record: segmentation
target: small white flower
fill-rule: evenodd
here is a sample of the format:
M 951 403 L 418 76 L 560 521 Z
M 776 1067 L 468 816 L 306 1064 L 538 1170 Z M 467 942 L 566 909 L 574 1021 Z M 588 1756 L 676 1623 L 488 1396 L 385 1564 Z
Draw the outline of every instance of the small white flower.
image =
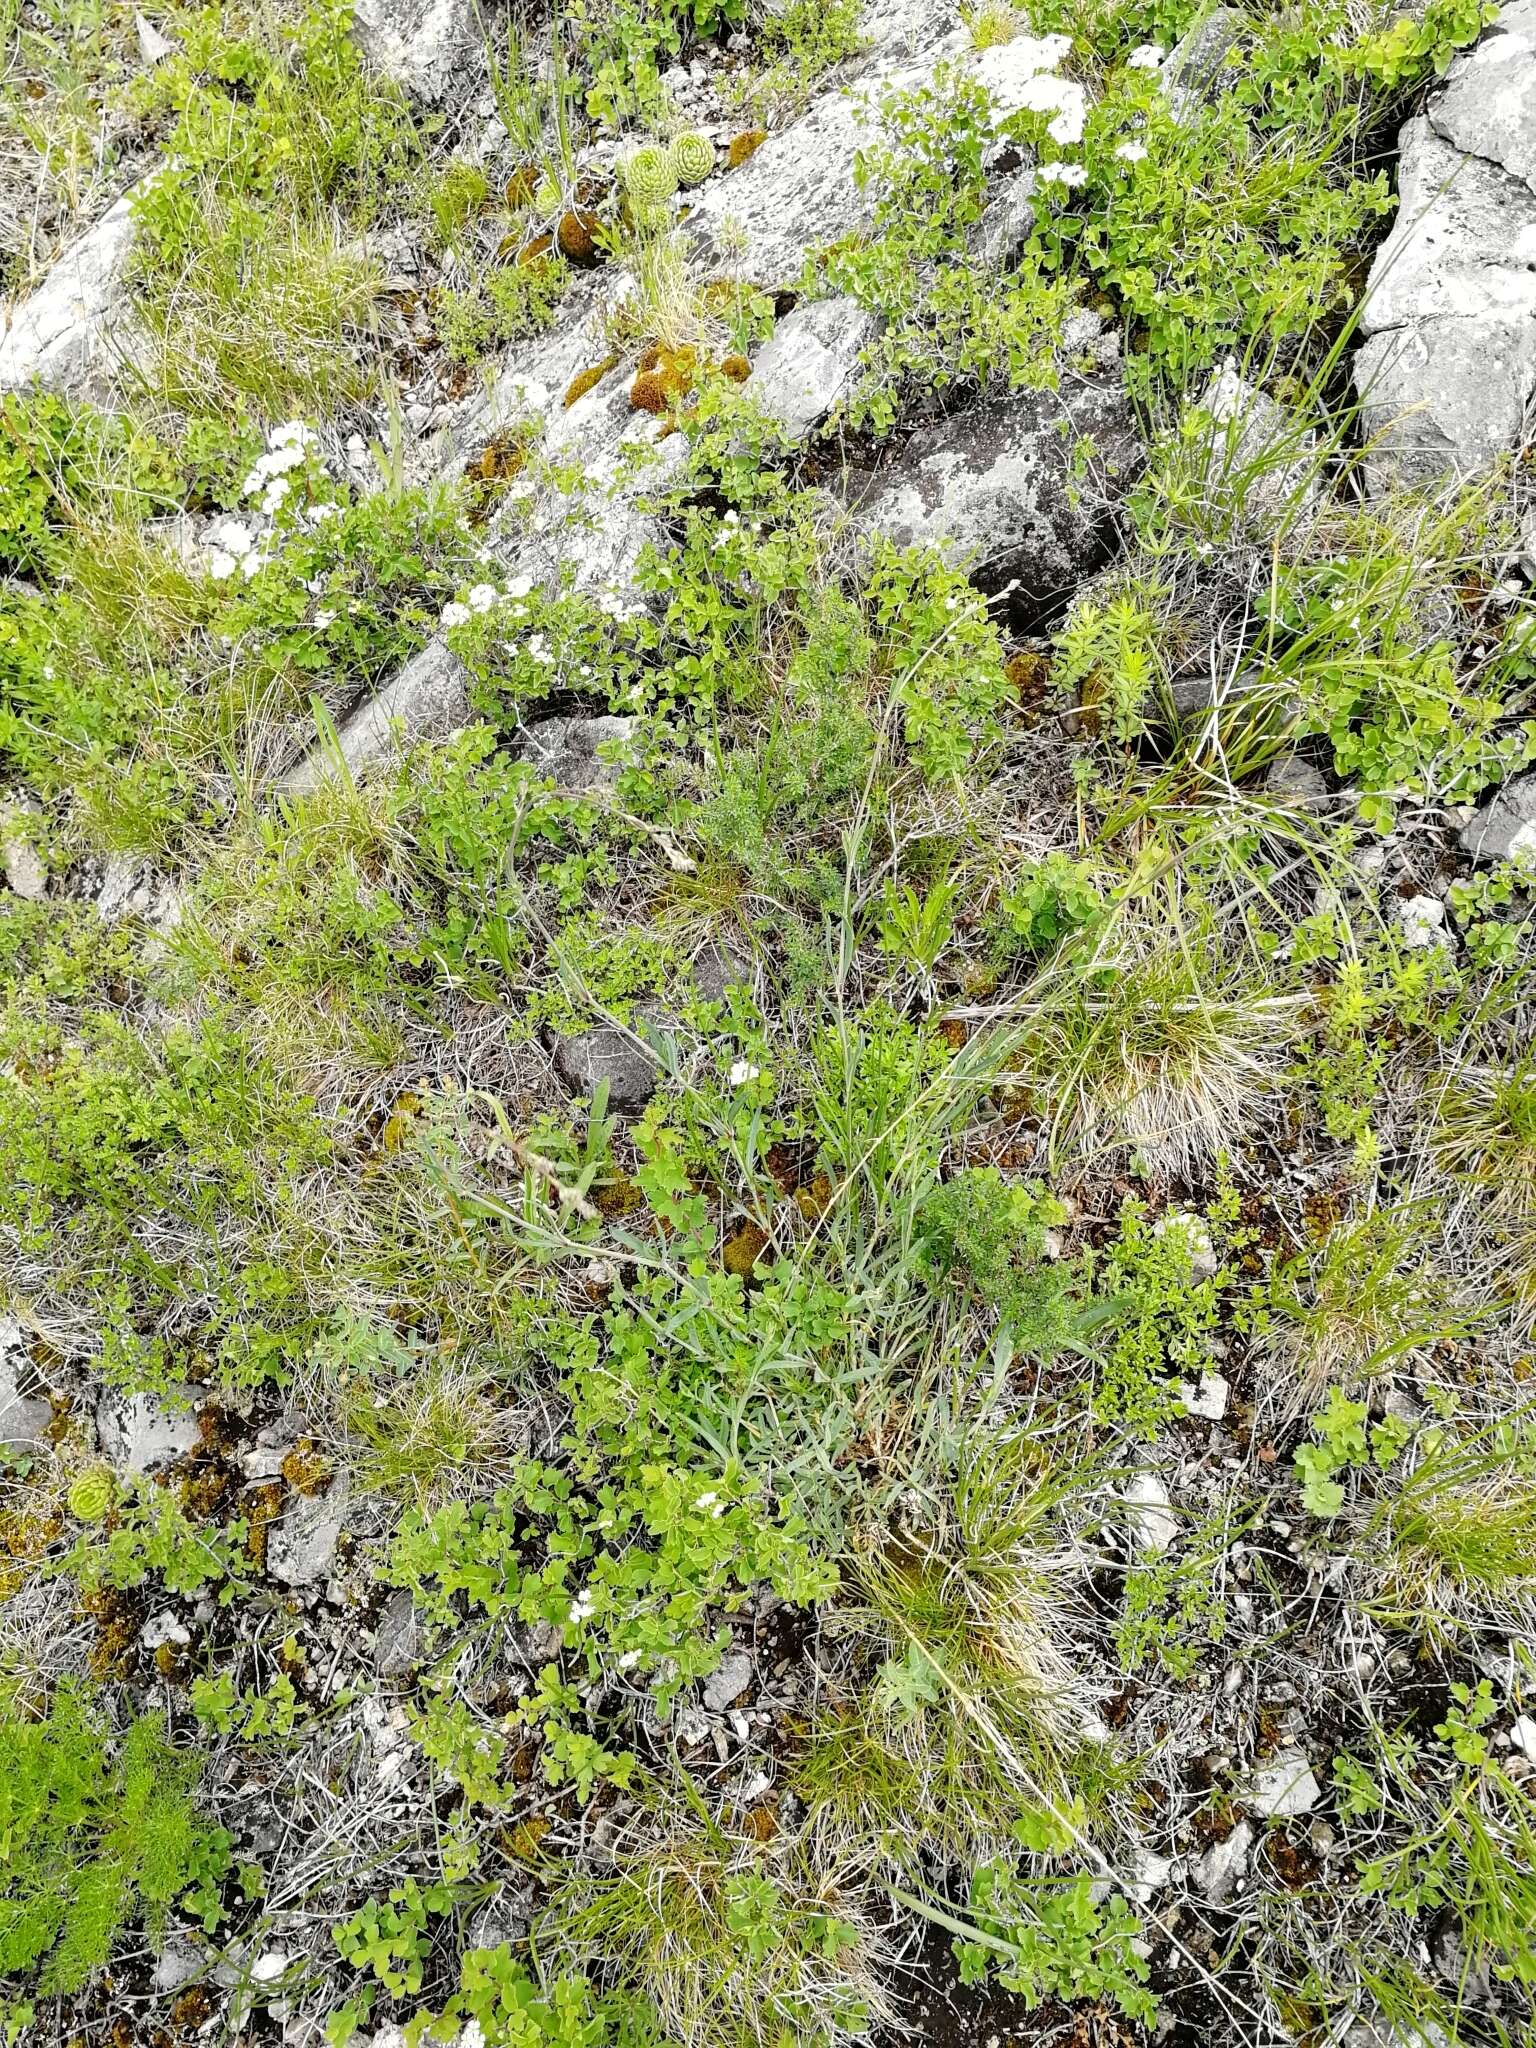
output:
M 572 1626 L 579 1626 L 589 1619 L 595 1611 L 595 1600 L 589 1589 L 583 1589 L 572 1602 L 569 1612 L 569 1621 Z
M 338 615 L 334 610 L 326 609 L 317 613 L 313 623 L 316 630 L 324 630 L 334 623 Z
M 472 611 L 479 613 L 486 613 L 497 603 L 499 594 L 493 585 L 482 583 L 471 588 L 467 595 L 467 604 Z
M 1087 174 L 1084 165 L 1053 161 L 1039 166 L 1037 176 L 1040 183 L 1058 183 L 1069 188 L 1081 186 L 1085 182 Z
M 221 581 L 226 580 L 234 574 L 238 565 L 235 557 L 223 549 L 215 549 L 209 558 L 208 573 L 211 579 Z
M 1164 47 L 1155 43 L 1147 43 L 1139 46 L 1133 51 L 1127 60 L 1128 68 L 1152 71 L 1160 67 L 1166 55 Z
M 269 483 L 262 497 L 262 510 L 268 514 L 274 514 L 280 509 L 291 488 L 289 481 L 285 476 L 277 476 Z
M 340 507 L 335 501 L 327 501 L 310 508 L 307 515 L 312 524 L 321 524 L 339 515 Z
M 293 447 L 301 450 L 316 439 L 316 431 L 301 420 L 292 420 L 273 429 L 268 436 L 269 444 L 274 449 Z
M 637 1649 L 632 1649 L 621 1654 L 617 1661 L 619 1669 L 625 1671 L 633 1669 L 640 1662 L 641 1652 Z
M 1138 142 L 1130 141 L 1117 146 L 1114 153 L 1117 158 L 1125 163 L 1132 164 L 1142 161 L 1147 157 L 1148 151 L 1145 145 Z
M 534 586 L 534 579 L 531 575 L 523 574 L 512 579 L 504 594 L 507 600 L 516 600 L 525 598 L 531 594 Z
M 444 606 L 441 613 L 440 622 L 443 628 L 450 629 L 464 625 L 469 621 L 472 615 L 467 606 L 457 602 L 450 602 Z
M 700 1511 L 713 1506 L 718 1499 L 718 1494 L 712 1490 L 699 1495 L 695 1503 L 695 1510 Z
M 761 1069 L 744 1059 L 739 1059 L 731 1067 L 727 1077 L 729 1085 L 734 1088 L 742 1086 L 759 1077 Z
M 1061 146 L 1071 146 L 1081 142 L 1084 130 L 1084 112 L 1080 109 L 1070 109 L 1063 112 L 1048 124 L 1047 133 L 1051 140 Z
M 269 556 L 263 551 L 258 550 L 247 556 L 240 565 L 242 574 L 245 580 L 249 581 L 268 564 Z

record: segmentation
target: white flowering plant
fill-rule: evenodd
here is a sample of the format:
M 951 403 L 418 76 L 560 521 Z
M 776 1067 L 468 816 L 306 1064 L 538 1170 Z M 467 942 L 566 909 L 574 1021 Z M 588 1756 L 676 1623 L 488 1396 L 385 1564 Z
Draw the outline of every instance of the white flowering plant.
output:
M 481 561 L 479 574 L 442 608 L 438 622 L 449 647 L 462 660 L 473 678 L 471 698 L 476 710 L 497 725 L 515 724 L 519 709 L 557 693 L 573 693 L 616 710 L 633 709 L 643 657 L 655 644 L 654 626 L 645 607 L 634 595 L 612 586 L 593 593 L 555 586 L 525 571 L 510 576 L 490 561 Z
M 240 510 L 212 523 L 204 537 L 205 576 L 224 596 L 212 622 L 220 633 L 255 649 L 267 673 L 344 677 L 371 684 L 416 650 L 434 624 L 433 599 L 453 588 L 467 555 L 466 534 L 451 494 L 441 489 L 358 495 L 330 474 L 313 428 L 298 419 L 275 427 L 240 485 Z

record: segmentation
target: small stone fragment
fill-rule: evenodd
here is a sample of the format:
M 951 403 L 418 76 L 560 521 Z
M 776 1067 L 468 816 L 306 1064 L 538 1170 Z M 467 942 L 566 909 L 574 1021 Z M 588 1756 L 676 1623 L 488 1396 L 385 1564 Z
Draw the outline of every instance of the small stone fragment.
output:
M 1253 1824 L 1245 1818 L 1240 1820 L 1224 1839 L 1213 1843 L 1194 1864 L 1191 1873 L 1195 1886 L 1210 1903 L 1220 1905 L 1229 1898 L 1246 1869 L 1254 1838 Z
M 19 815 L 35 807 L 0 802 L 0 861 L 7 885 L 12 893 L 26 900 L 39 901 L 46 896 L 48 878 L 47 869 L 30 837 L 18 827 Z
M 1126 1518 L 1132 1550 L 1140 1556 L 1159 1556 L 1170 1547 L 1178 1534 L 1178 1521 L 1171 1509 L 1168 1491 L 1162 1480 L 1155 1472 L 1145 1471 L 1132 1478 L 1125 1491 L 1124 1500 L 1129 1511 Z
M 523 757 L 553 782 L 561 793 L 571 795 L 591 794 L 613 788 L 621 771 L 622 762 L 603 758 L 602 750 L 621 749 L 634 736 L 637 720 L 618 716 L 572 717 L 539 720 L 528 727 Z
M 1417 895 L 1400 903 L 1397 913 L 1404 945 L 1412 949 L 1425 949 L 1444 942 L 1445 907 L 1438 899 L 1425 895 Z
M 1536 857 L 1536 770 L 1514 777 L 1481 805 L 1459 834 L 1460 845 L 1474 860 L 1491 864 L 1528 855 Z
M 267 1546 L 267 1570 L 272 1577 L 294 1589 L 308 1587 L 325 1578 L 332 1569 L 343 1525 L 349 1485 L 344 1474 L 323 1495 L 296 1498 L 270 1529 Z
M 750 1685 L 753 1677 L 753 1664 L 750 1656 L 742 1652 L 733 1652 L 726 1656 L 717 1671 L 703 1681 L 702 1700 L 706 1710 L 717 1713 L 726 1711 Z
M 1254 1773 L 1246 1801 L 1254 1812 L 1267 1819 L 1293 1818 L 1308 1814 L 1322 1799 L 1321 1789 L 1304 1754 L 1294 1749 L 1281 1752 Z
M 1218 5 L 1193 25 L 1174 46 L 1161 68 L 1161 81 L 1173 120 L 1184 125 L 1194 119 L 1201 109 L 1237 81 L 1238 70 L 1228 59 L 1248 27 L 1246 16 L 1239 10 Z
M 375 1636 L 374 1663 L 376 1674 L 382 1679 L 394 1679 L 405 1675 L 415 1661 L 419 1644 L 419 1630 L 412 1596 L 408 1588 L 401 1587 L 392 1592 L 380 1615 Z
M 1229 1383 L 1222 1374 L 1212 1371 L 1203 1371 L 1197 1386 L 1182 1382 L 1180 1391 L 1187 1413 L 1213 1422 L 1222 1420 L 1227 1410 L 1230 1394 Z

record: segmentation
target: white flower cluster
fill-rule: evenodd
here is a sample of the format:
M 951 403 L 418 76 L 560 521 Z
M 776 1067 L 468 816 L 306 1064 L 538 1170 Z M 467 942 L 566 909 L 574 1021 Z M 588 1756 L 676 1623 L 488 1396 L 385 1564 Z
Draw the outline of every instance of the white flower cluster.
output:
M 248 581 L 270 559 L 259 543 L 257 537 L 245 522 L 231 518 L 220 522 L 206 537 L 209 546 L 208 573 L 213 580 L 227 580 L 238 571 Z
M 268 449 L 254 464 L 241 485 L 241 498 L 261 497 L 261 510 L 270 516 L 280 508 L 291 487 L 288 473 L 304 464 L 308 448 L 318 439 L 314 430 L 302 421 L 294 420 L 273 429 L 268 436 Z
M 528 574 L 515 577 L 503 591 L 487 581 L 477 584 L 468 591 L 463 601 L 453 601 L 444 606 L 440 616 L 440 624 L 445 630 L 463 626 L 476 616 L 485 616 L 499 607 L 508 607 L 513 618 L 527 617 L 526 600 L 534 589 L 534 578 Z
M 1047 126 L 1047 134 L 1058 146 L 1072 146 L 1082 141 L 1087 115 L 1087 98 L 1084 88 L 1075 81 L 1060 78 L 1049 73 L 1041 73 L 1027 80 L 1017 96 L 1020 110 L 1053 115 Z
M 975 76 L 988 92 L 995 118 L 1001 123 L 1020 111 L 1049 116 L 1045 133 L 1058 148 L 1071 149 L 1083 141 L 1090 102 L 1082 84 L 1059 75 L 1058 67 L 1071 49 L 1071 37 L 1060 34 L 1041 38 L 1021 37 L 982 53 L 974 65 Z M 1035 175 L 1039 184 L 1070 189 L 1085 185 L 1089 173 L 1082 163 L 1053 158 L 1040 164 Z M 1157 72 L 1167 55 L 1161 45 L 1148 43 L 1135 48 L 1127 60 L 1129 68 Z M 1113 156 L 1131 166 L 1144 160 L 1149 152 L 1143 142 L 1128 140 L 1116 146 Z
M 247 519 L 226 518 L 205 536 L 209 548 L 208 573 L 213 580 L 227 580 L 237 573 L 249 581 L 271 558 L 272 523 L 280 511 L 292 487 L 291 472 L 303 466 L 318 437 L 314 429 L 296 419 L 269 430 L 266 451 L 255 462 L 240 486 L 241 499 L 260 499 Z M 338 515 L 341 507 L 332 500 L 309 506 L 303 516 L 309 525 L 319 525 Z M 263 529 L 253 528 L 250 519 L 265 520 Z

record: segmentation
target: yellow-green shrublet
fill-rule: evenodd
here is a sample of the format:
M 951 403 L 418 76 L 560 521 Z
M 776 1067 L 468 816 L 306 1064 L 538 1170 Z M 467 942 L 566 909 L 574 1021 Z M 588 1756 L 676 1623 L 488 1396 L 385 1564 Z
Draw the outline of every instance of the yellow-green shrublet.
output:
M 678 172 L 671 151 L 657 144 L 642 144 L 632 151 L 623 163 L 622 176 L 626 195 L 636 211 L 663 206 L 678 190 Z
M 671 145 L 670 153 L 679 184 L 685 187 L 696 185 L 707 179 L 715 170 L 715 148 L 709 138 L 697 131 L 688 131 L 676 137 Z
M 91 1523 L 103 1520 L 115 1504 L 117 1489 L 113 1473 L 107 1466 L 95 1466 L 81 1473 L 71 1484 L 67 1497 L 68 1510 L 77 1521 Z

